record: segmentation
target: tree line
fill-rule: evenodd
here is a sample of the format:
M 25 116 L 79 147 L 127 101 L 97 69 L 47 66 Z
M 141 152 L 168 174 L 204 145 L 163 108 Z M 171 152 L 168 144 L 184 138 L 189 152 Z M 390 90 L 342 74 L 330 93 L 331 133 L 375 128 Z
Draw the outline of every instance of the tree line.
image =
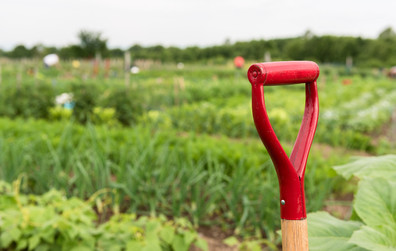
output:
M 318 36 L 308 31 L 303 36 L 288 38 L 263 40 L 256 40 L 231 43 L 227 42 L 221 45 L 206 47 L 193 46 L 182 48 L 172 46 L 166 47 L 159 45 L 145 47 L 137 44 L 132 46 L 128 49 L 131 53 L 133 59 L 149 59 L 164 62 L 206 62 L 211 61 L 220 63 L 240 55 L 248 60 L 263 61 L 265 54 L 270 55 L 273 60 L 313 60 L 320 63 L 345 64 L 347 56 L 352 58 L 355 65 L 366 67 L 387 67 L 396 65 L 396 33 L 389 27 L 381 32 L 376 39 L 348 36 L 340 36 L 328 35 Z M 56 53 L 63 59 L 92 58 L 99 53 L 102 57 L 123 58 L 125 50 L 118 48 L 108 48 L 107 41 L 100 32 L 82 31 L 77 35 L 81 43 L 58 48 L 38 45 L 28 48 L 23 45 L 18 45 L 10 51 L 0 51 L 0 57 L 7 57 L 16 59 L 41 57 L 50 53 Z

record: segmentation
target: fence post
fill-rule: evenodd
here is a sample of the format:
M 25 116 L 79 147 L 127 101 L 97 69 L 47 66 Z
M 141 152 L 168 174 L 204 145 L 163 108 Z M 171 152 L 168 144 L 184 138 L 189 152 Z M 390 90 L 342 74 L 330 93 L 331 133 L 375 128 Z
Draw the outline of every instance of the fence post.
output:
M 131 55 L 129 51 L 126 51 L 124 55 L 124 67 L 125 83 L 125 87 L 127 88 L 129 87 L 130 77 L 130 71 L 131 59 Z

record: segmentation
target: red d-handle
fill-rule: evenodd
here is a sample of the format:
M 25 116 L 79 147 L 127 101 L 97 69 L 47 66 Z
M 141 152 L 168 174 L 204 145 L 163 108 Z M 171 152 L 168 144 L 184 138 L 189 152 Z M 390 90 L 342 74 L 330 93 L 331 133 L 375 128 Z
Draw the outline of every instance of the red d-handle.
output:
M 317 88 L 316 81 L 319 75 L 319 68 L 316 63 L 308 61 L 286 61 L 282 62 L 274 62 L 253 64 L 248 71 L 248 78 L 252 86 L 252 108 L 255 125 L 259 135 L 267 150 L 274 164 L 278 177 L 280 192 L 281 218 L 288 220 L 298 220 L 306 218 L 305 200 L 304 191 L 304 177 L 306 164 L 309 152 L 316 129 L 319 111 Z M 306 98 L 305 109 L 300 129 L 291 154 L 289 159 L 281 145 L 270 123 L 265 106 L 263 85 L 272 85 L 295 84 L 298 83 L 305 83 L 306 88 Z

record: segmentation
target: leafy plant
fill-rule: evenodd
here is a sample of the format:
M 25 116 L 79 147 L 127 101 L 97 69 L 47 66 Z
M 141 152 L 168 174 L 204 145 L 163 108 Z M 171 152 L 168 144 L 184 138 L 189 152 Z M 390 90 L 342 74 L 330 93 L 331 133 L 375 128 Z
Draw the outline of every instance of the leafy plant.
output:
M 341 166 L 334 167 L 343 177 L 350 178 L 353 174 L 361 179 L 354 201 L 354 210 L 357 216 L 357 221 L 341 221 L 323 212 L 310 214 L 308 217 L 310 244 L 310 250 L 396 250 L 396 194 L 393 192 L 396 191 L 396 155 L 388 155 L 380 157 L 362 158 L 348 164 Z
M 102 191 L 97 192 L 86 202 L 76 198 L 67 199 L 60 191 L 52 190 L 40 196 L 21 194 L 19 188 L 21 184 L 21 179 L 17 179 L 12 185 L 0 181 L 0 249 L 5 250 L 117 250 L 188 251 L 192 244 L 204 251 L 207 250 L 207 243 L 201 239 L 188 221 L 183 219 L 168 220 L 164 217 L 144 217 L 137 218 L 132 214 L 114 214 L 107 223 L 97 226 L 93 223 L 98 220 L 91 203 L 102 204 L 101 200 L 97 197 Z
M 49 112 L 49 119 L 52 120 L 62 120 L 66 121 L 70 119 L 73 111 L 71 109 L 67 109 L 60 106 L 56 106 L 51 108 L 50 108 L 48 112 Z
M 112 217 L 109 221 L 99 227 L 100 231 L 103 233 L 98 239 L 97 248 L 101 250 L 151 250 L 188 251 L 192 244 L 198 247 L 202 250 L 208 250 L 207 243 L 202 239 L 198 235 L 189 222 L 183 219 L 176 219 L 176 221 L 169 221 L 164 217 L 155 218 L 143 217 L 136 219 L 136 215 L 126 214 L 121 214 Z

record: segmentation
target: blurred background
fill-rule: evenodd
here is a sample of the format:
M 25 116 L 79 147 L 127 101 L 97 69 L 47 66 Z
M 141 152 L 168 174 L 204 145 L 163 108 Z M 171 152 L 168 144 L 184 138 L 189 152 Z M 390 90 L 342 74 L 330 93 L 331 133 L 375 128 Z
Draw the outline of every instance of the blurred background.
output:
M 395 214 L 392 197 L 382 198 L 396 187 L 391 181 L 396 171 L 395 143 L 396 127 L 396 1 L 316 1 L 310 0 L 248 1 L 177 1 L 76 1 L 2 1 L 0 15 L 0 249 L 5 250 L 51 250 L 55 249 L 112 250 L 281 250 L 278 183 L 274 167 L 254 127 L 251 110 L 251 87 L 245 74 L 252 63 L 294 60 L 311 60 L 318 64 L 321 72 L 318 81 L 320 112 L 318 127 L 308 161 L 305 182 L 307 212 L 325 211 L 309 215 L 311 250 L 334 250 L 334 236 L 344 237 L 336 250 L 379 250 L 383 247 L 395 247 L 394 232 L 382 229 L 396 229 Z M 290 154 L 299 129 L 304 109 L 305 93 L 303 84 L 290 86 L 265 87 L 266 108 L 273 127 L 286 152 Z M 383 204 L 370 201 L 365 187 L 382 184 L 379 190 Z M 392 216 L 372 227 L 370 216 L 384 213 Z M 385 206 L 366 210 L 368 204 Z M 326 227 L 331 223 L 338 222 L 333 228 Z

